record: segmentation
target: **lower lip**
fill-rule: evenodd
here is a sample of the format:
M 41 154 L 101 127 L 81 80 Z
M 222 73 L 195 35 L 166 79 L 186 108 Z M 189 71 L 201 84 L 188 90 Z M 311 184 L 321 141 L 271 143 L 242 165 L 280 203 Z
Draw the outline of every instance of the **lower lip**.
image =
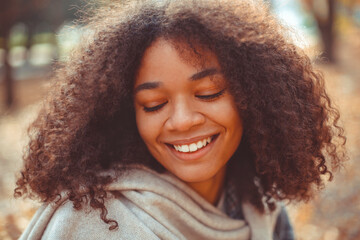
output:
M 208 153 L 212 148 L 214 144 L 219 136 L 217 136 L 219 135 L 215 136 L 211 142 L 204 147 L 194 152 L 186 152 L 188 153 L 180 152 L 176 151 L 173 147 L 167 145 L 167 146 L 174 155 L 179 159 L 185 161 L 193 161 L 199 159 Z

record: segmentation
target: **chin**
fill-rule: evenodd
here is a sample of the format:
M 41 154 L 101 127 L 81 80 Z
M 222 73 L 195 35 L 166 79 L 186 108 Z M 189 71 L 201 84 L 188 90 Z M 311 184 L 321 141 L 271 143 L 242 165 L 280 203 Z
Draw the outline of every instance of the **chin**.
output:
M 204 170 L 204 168 L 194 167 L 192 170 L 191 167 L 189 167 L 187 168 L 182 170 L 181 172 L 177 171 L 169 171 L 171 172 L 176 176 L 183 181 L 188 183 L 192 183 L 203 182 L 209 180 L 215 176 L 218 171 L 210 170 Z

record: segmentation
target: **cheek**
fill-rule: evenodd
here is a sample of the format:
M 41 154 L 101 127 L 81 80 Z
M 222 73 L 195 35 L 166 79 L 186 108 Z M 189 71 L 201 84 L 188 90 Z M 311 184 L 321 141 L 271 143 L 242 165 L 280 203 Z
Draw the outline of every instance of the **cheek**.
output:
M 148 116 L 149 114 L 141 112 L 140 111 L 142 110 L 137 110 L 136 113 L 136 121 L 138 130 L 140 135 L 143 140 L 148 146 L 155 143 L 157 138 L 159 135 L 161 128 L 160 119 L 158 119 L 154 116 Z
M 217 104 L 212 106 L 212 108 L 209 112 L 211 113 L 213 119 L 218 123 L 228 130 L 230 130 L 242 132 L 242 120 L 239 114 L 239 112 L 232 97 L 232 96 L 227 95 L 229 96 L 224 97 L 224 99 Z
M 241 143 L 240 142 L 243 131 L 243 123 L 239 113 L 234 103 L 227 111 L 228 112 L 224 113 L 224 116 L 227 116 L 226 120 L 228 121 L 226 123 L 232 134 L 234 138 L 235 142 Z
M 243 125 L 242 120 L 238 111 L 236 108 L 237 107 L 233 107 L 228 109 L 227 113 L 224 114 L 224 116 L 227 116 L 227 124 L 229 128 L 233 129 L 235 133 L 240 134 L 242 134 L 243 129 Z
M 221 106 L 218 106 L 218 111 L 214 111 L 213 115 L 213 119 L 220 125 L 224 128 L 225 132 L 224 139 L 224 148 L 231 156 L 235 152 L 239 145 L 243 134 L 243 124 L 238 110 L 231 96 L 227 96 L 227 98 L 223 101 Z

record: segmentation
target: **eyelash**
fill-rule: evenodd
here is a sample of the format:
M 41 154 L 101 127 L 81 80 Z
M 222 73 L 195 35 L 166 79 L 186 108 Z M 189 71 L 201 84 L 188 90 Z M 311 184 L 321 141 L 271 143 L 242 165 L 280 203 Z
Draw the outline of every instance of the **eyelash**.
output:
M 214 100 L 224 94 L 225 90 L 225 89 L 222 90 L 214 94 L 210 95 L 194 95 L 198 98 L 205 101 L 210 101 Z M 163 103 L 153 107 L 145 107 L 144 105 L 143 110 L 146 112 L 155 112 L 161 109 L 164 105 L 168 103 L 168 101 L 167 101 Z
M 222 90 L 214 94 L 210 95 L 196 95 L 197 98 L 204 100 L 210 101 L 215 99 L 219 97 L 224 94 L 225 89 Z
M 144 106 L 143 108 L 145 112 L 155 112 L 161 109 L 167 102 L 167 101 L 163 103 L 153 107 L 146 107 Z

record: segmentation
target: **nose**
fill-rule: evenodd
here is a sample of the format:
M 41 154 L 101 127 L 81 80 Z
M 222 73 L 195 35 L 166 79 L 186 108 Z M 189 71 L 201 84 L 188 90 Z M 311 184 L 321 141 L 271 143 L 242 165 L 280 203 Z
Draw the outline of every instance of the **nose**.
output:
M 195 107 L 192 103 L 185 100 L 185 99 L 183 100 L 177 101 L 177 102 L 173 104 L 171 113 L 165 124 L 165 127 L 170 131 L 186 131 L 191 129 L 192 127 L 200 125 L 204 123 L 205 121 L 205 116 L 197 109 Z

